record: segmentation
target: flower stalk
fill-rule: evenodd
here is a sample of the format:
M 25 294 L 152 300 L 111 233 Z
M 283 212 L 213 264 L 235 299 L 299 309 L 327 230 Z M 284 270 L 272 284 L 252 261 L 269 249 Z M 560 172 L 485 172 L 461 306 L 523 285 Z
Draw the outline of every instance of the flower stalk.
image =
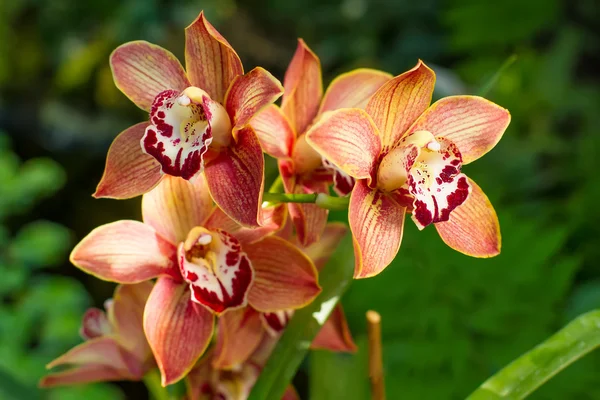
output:
M 263 193 L 263 200 L 271 205 L 274 205 L 284 203 L 313 203 L 324 209 L 333 210 L 347 210 L 349 202 L 349 197 L 340 197 L 327 195 L 323 193 L 299 194 L 273 193 Z

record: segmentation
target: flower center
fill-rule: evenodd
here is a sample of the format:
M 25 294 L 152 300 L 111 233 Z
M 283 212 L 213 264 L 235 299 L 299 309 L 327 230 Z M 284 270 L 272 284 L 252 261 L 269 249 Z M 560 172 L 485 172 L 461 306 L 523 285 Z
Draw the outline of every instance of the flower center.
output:
M 227 146 L 231 139 L 231 123 L 228 115 L 224 107 L 210 98 L 207 93 L 197 87 L 190 87 L 181 93 L 171 90 L 162 91 L 154 100 L 150 114 L 150 122 L 141 141 L 142 149 L 160 162 L 163 173 L 190 179 L 202 170 L 203 164 L 203 157 L 209 146 Z
M 247 293 L 253 278 L 253 271 L 248 257 L 241 250 L 241 245 L 236 238 L 221 230 L 211 231 L 201 227 L 196 227 L 191 230 L 185 242 L 179 245 L 179 265 L 182 276 L 189 285 L 192 292 L 192 300 L 203 305 L 218 314 L 229 308 L 239 307 L 246 304 Z

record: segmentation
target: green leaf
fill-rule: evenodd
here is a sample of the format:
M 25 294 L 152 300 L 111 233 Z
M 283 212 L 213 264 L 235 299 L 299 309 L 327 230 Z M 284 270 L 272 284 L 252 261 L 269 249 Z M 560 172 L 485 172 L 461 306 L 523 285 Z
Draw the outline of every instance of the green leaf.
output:
M 307 352 L 312 341 L 327 318 L 353 279 L 354 264 L 351 239 L 347 235 L 331 258 L 329 262 L 320 275 L 320 284 L 323 290 L 321 294 L 308 306 L 296 312 L 278 343 L 261 374 L 250 396 L 250 400 L 279 400 L 290 383 Z
M 19 400 L 26 399 L 35 400 L 40 399 L 40 391 L 35 387 L 31 387 L 24 384 L 2 368 L 0 368 L 0 398 L 8 400 Z
M 595 310 L 580 316 L 554 335 L 527 353 L 517 359 L 485 382 L 466 399 L 471 400 L 523 399 L 559 372 L 600 345 L 600 310 Z

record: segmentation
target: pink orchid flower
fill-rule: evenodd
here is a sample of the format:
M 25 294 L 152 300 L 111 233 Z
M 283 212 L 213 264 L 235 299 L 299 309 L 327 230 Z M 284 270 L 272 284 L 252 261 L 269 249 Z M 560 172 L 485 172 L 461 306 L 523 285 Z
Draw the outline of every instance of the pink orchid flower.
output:
M 300 39 L 295 53 L 286 72 L 284 80 L 284 91 L 281 108 L 274 105 L 268 107 L 250 122 L 257 134 L 265 152 L 278 160 L 280 174 L 283 180 L 286 193 L 327 193 L 333 175 L 335 190 L 344 195 L 350 192 L 354 183 L 352 178 L 323 160 L 306 142 L 305 132 L 324 112 L 347 107 L 364 107 L 369 97 L 383 84 L 393 77 L 381 71 L 369 69 L 358 69 L 339 76 L 333 80 L 324 96 L 319 58 L 309 48 L 304 41 Z M 289 203 L 290 215 L 295 225 L 300 243 L 305 246 L 317 241 L 327 222 L 328 211 L 313 204 L 301 204 Z
M 243 228 L 213 204 L 206 188 L 207 183 L 201 175 L 193 182 L 167 175 L 154 190 L 142 196 L 142 212 L 144 223 L 135 221 L 119 221 L 96 228 L 76 246 L 71 255 L 71 262 L 84 271 L 102 279 L 122 283 L 134 283 L 158 278 L 146 305 L 144 315 L 144 330 L 161 372 L 163 386 L 182 379 L 204 352 L 212 337 L 214 316 L 226 315 L 233 310 L 249 305 L 260 312 L 274 312 L 286 309 L 297 309 L 311 302 L 321 291 L 317 281 L 317 271 L 311 260 L 292 244 L 278 237 L 269 235 L 279 229 L 285 220 L 285 207 L 279 206 L 265 210 L 265 225 L 256 229 Z
M 250 306 L 226 313 L 219 319 L 216 345 L 213 353 L 212 364 L 213 368 L 229 370 L 234 369 L 245 362 L 258 347 L 264 339 L 265 335 L 276 338 L 282 333 L 294 313 L 294 309 L 282 309 L 270 312 L 259 312 Z M 345 352 L 354 352 L 356 348 L 349 330 L 342 307 L 338 304 L 312 343 L 311 348 Z M 326 227 L 322 236 L 319 241 L 303 249 L 304 253 L 310 257 L 319 271 L 324 267 L 333 252 L 348 230 L 342 223 L 330 223 Z M 297 238 L 284 235 L 286 239 L 297 245 Z M 285 224 L 291 228 L 290 224 Z
M 258 226 L 261 222 L 260 208 L 264 183 L 264 160 L 260 144 L 253 129 L 247 124 L 253 116 L 281 96 L 283 88 L 277 79 L 260 66 L 245 74 L 239 57 L 232 47 L 201 14 L 186 28 L 185 71 L 173 54 L 162 48 L 144 41 L 129 42 L 117 48 L 111 55 L 110 62 L 115 83 L 119 89 L 139 107 L 150 113 L 149 121 L 132 126 L 118 135 L 109 150 L 104 174 L 94 196 L 122 199 L 138 196 L 152 189 L 167 175 L 181 177 L 187 180 L 194 179 L 203 171 L 207 182 L 207 187 L 215 202 L 231 217 L 244 226 Z
M 476 160 L 496 145 L 510 122 L 510 115 L 507 110 L 483 98 L 474 96 L 454 96 L 443 98 L 430 106 L 435 80 L 435 73 L 420 61 L 415 67 L 387 82 L 371 97 L 364 111 L 359 109 L 342 109 L 325 114 L 307 133 L 307 141 L 315 150 L 338 168 L 357 180 L 351 195 L 349 209 L 349 222 L 354 239 L 355 265 L 355 278 L 363 278 L 376 275 L 392 262 L 400 247 L 405 212 L 410 212 L 419 230 L 433 223 L 444 242 L 454 249 L 474 257 L 492 257 L 500 252 L 500 232 L 497 216 L 488 199 L 476 183 L 460 172 L 461 166 Z
M 108 300 L 105 304 L 106 312 L 96 308 L 89 309 L 84 315 L 80 334 L 86 341 L 72 349 L 48 364 L 46 368 L 53 368 L 59 366 L 71 366 L 71 368 L 45 376 L 40 382 L 40 386 L 47 387 L 104 381 L 127 380 L 141 380 L 145 374 L 156 366 L 152 353 L 145 337 L 142 324 L 143 310 L 153 286 L 149 281 L 132 285 L 120 285 L 116 288 L 113 299 Z

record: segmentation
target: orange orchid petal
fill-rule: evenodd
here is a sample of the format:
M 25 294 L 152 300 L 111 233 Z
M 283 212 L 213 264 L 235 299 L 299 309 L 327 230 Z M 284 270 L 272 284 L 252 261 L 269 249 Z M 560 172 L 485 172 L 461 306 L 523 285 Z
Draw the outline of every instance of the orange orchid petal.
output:
M 323 268 L 341 241 L 348 231 L 347 225 L 337 222 L 333 222 L 327 224 L 319 240 L 318 241 L 303 249 L 306 255 L 312 260 L 319 271 Z
M 227 92 L 224 105 L 230 116 L 234 130 L 245 125 L 257 114 L 278 99 L 283 93 L 283 87 L 279 81 L 274 76 L 264 69 L 259 66 L 244 75 L 237 76 L 232 83 Z
M 357 179 L 365 179 L 370 178 L 381 150 L 381 144 L 378 131 L 371 118 L 365 111 L 358 109 L 342 109 L 324 114 L 320 120 L 307 132 L 306 136 L 309 144 L 326 159 L 347 174 Z
M 420 60 L 414 68 L 392 79 L 382 86 L 371 98 L 366 107 L 366 111 L 372 118 L 381 133 L 381 139 L 384 150 L 392 147 L 402 138 L 407 130 L 428 107 L 431 101 L 435 83 L 435 73 Z
M 46 367 L 49 369 L 57 366 L 70 364 L 75 365 L 101 365 L 113 368 L 115 370 L 122 371 L 122 374 L 127 374 L 128 368 L 123 358 L 122 349 L 117 342 L 115 338 L 111 337 L 100 337 L 85 342 L 73 348 L 66 353 L 52 361 Z
M 410 129 L 409 132 L 425 130 L 430 132 L 434 135 L 448 139 L 456 144 L 462 156 L 462 163 L 467 164 L 479 158 L 492 149 L 499 141 L 510 122 L 510 113 L 505 109 L 483 98 L 475 96 L 451 96 L 439 100 L 426 110 Z
M 264 158 L 260 144 L 252 127 L 247 126 L 239 130 L 237 142 L 233 141 L 230 146 L 221 150 L 205 167 L 206 180 L 213 199 L 218 206 L 228 215 L 243 226 L 250 227 L 258 227 L 261 223 L 261 214 L 262 195 L 264 188 Z
M 206 19 L 202 11 L 197 19 L 188 26 L 185 31 L 186 41 L 185 50 L 186 70 L 192 85 L 200 88 L 207 92 L 212 99 L 222 103 L 229 86 L 236 76 L 243 74 L 243 67 L 240 59 L 236 52 L 226 40 Z
M 214 369 L 232 369 L 246 361 L 258 346 L 264 333 L 259 313 L 254 310 L 250 307 L 245 307 L 240 309 L 229 311 L 222 315 L 219 319 L 217 340 L 212 363 Z
M 262 312 L 271 312 L 289 309 L 297 309 L 307 305 L 320 293 L 321 289 L 317 281 L 317 271 L 310 259 L 297 248 L 288 242 L 278 237 L 272 236 L 265 238 L 259 242 L 244 246 L 244 250 L 250 259 L 255 273 L 254 282 L 250 289 L 248 300 L 251 306 Z
M 162 274 L 169 274 L 178 273 L 176 254 L 176 247 L 158 234 L 149 226 L 137 221 L 122 220 L 98 227 L 88 234 L 73 250 L 70 256 L 70 261 L 76 266 L 85 272 L 101 279 L 120 283 L 133 284 L 154 278 Z
M 187 390 L 187 400 L 212 400 L 212 394 L 211 381 L 213 380 L 214 372 L 211 364 L 212 356 L 212 350 L 210 348 L 187 375 L 185 379 L 185 382 Z
M 203 225 L 208 229 L 222 229 L 235 237 L 239 240 L 241 244 L 256 242 L 264 237 L 279 231 L 286 221 L 287 211 L 286 204 L 279 204 L 275 206 L 262 209 L 263 222 L 261 227 L 255 228 L 246 228 L 241 226 L 224 213 L 220 208 L 215 208 Z
M 353 236 L 355 259 L 355 278 L 365 278 L 374 276 L 380 273 L 384 268 L 390 264 L 395 257 L 399 249 L 402 237 L 405 208 L 400 206 L 392 199 L 376 189 L 370 189 L 364 180 L 357 182 L 351 195 L 349 209 L 349 222 Z
M 354 353 L 358 349 L 353 340 L 341 305 L 339 303 L 334 309 L 329 317 L 324 324 L 311 344 L 311 349 L 323 349 L 338 352 L 347 352 Z
M 140 363 L 144 363 L 151 358 L 151 351 L 145 337 L 143 329 L 143 317 L 145 305 L 153 287 L 153 283 L 147 281 L 132 285 L 119 285 L 116 289 L 112 300 L 112 306 L 108 309 L 109 316 L 119 344 L 136 356 Z
M 145 122 L 135 125 L 123 131 L 115 138 L 108 151 L 105 170 L 100 182 L 93 196 L 97 198 L 106 198 L 125 199 L 138 196 L 149 191 L 158 184 L 162 176 L 160 164 L 152 157 L 142 151 L 140 142 L 149 123 Z
M 284 81 L 284 85 L 285 91 L 283 96 L 281 109 L 288 118 L 296 133 L 302 134 L 317 114 L 323 92 L 320 60 L 306 44 L 302 39 L 299 39 L 297 48 L 285 74 Z
M 50 374 L 42 378 L 39 383 L 39 386 L 43 388 L 47 388 L 59 386 L 66 386 L 96 382 L 117 381 L 119 380 L 132 379 L 125 376 L 119 371 L 108 366 L 94 364 L 92 365 L 84 365 L 73 368 L 57 373 Z
M 484 258 L 496 256 L 500 253 L 501 245 L 501 238 L 499 222 L 495 210 L 486 195 L 473 180 L 468 179 L 471 189 L 471 193 L 465 202 L 451 212 L 449 221 L 435 224 L 437 230 L 444 242 L 453 249 L 470 256 Z
M 115 48 L 110 57 L 110 64 L 116 86 L 133 102 L 143 110 L 149 111 L 156 96 L 161 92 L 167 90 L 182 91 L 190 85 L 182 66 L 175 56 L 170 52 L 163 48 L 145 41 L 132 41 Z
M 343 108 L 359 108 L 364 109 L 369 99 L 382 85 L 391 80 L 393 76 L 388 73 L 373 69 L 361 68 L 337 76 L 331 83 L 326 91 L 322 101 L 319 113 L 330 111 Z
M 185 284 L 178 283 L 167 277 L 163 277 L 158 279 L 146 305 L 144 317 L 144 329 L 149 343 L 157 362 L 162 378 L 162 385 L 166 386 L 180 380 L 191 370 L 198 359 L 204 352 L 210 342 L 213 331 L 213 315 L 205 308 L 192 302 L 190 292 Z
M 284 158 L 291 157 L 295 139 L 295 134 L 289 122 L 278 106 L 274 105 L 270 105 L 252 119 L 249 123 L 254 129 L 259 139 L 264 152 L 275 158 Z
M 177 177 L 166 176 L 157 187 L 142 197 L 142 213 L 144 222 L 152 227 L 161 235 L 172 243 L 178 243 L 184 241 L 190 231 L 193 227 L 202 225 L 214 207 L 204 176 L 198 175 L 193 182 Z

